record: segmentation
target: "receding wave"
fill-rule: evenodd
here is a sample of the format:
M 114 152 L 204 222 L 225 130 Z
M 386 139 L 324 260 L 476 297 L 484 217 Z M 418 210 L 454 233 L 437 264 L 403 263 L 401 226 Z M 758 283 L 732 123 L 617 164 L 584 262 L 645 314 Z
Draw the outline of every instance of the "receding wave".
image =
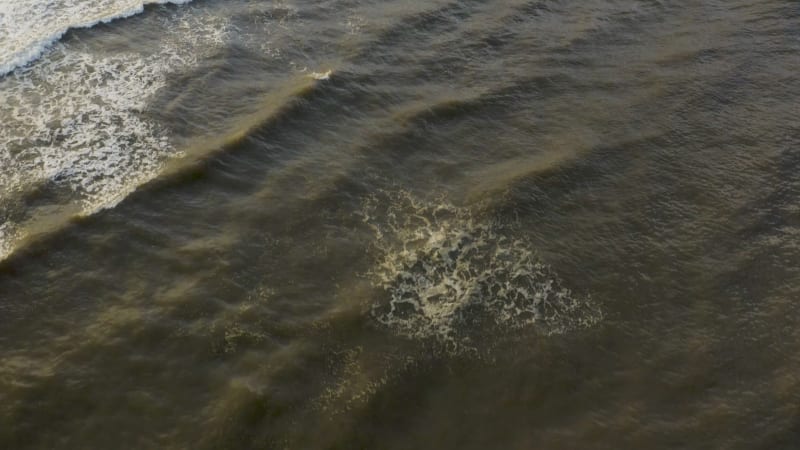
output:
M 12 2 L 0 2 L 0 76 L 7 74 L 16 68 L 27 64 L 41 56 L 47 48 L 60 39 L 70 28 L 85 28 L 141 13 L 145 5 L 171 3 L 178 4 L 187 3 L 192 0 L 103 0 L 90 2 L 47 0 L 16 0 Z
M 533 327 L 546 334 L 557 334 L 592 325 L 602 318 L 601 310 L 590 297 L 578 295 L 569 290 L 550 267 L 538 259 L 531 243 L 500 223 L 477 217 L 466 208 L 457 207 L 443 200 L 435 202 L 423 201 L 406 192 L 371 197 L 363 209 L 364 221 L 374 229 L 380 261 L 370 275 L 375 285 L 385 291 L 388 296 L 372 305 L 372 315 L 376 321 L 398 334 L 409 338 L 432 339 L 455 351 L 474 348 L 481 332 L 493 329 L 504 331 Z

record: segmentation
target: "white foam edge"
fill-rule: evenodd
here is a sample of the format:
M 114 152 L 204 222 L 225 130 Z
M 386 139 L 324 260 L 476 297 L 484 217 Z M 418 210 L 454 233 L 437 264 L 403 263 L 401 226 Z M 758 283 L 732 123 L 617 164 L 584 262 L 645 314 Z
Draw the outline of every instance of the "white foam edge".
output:
M 101 23 L 109 23 L 115 20 L 127 18 L 142 13 L 146 5 L 157 4 L 186 4 L 193 0 L 155 0 L 143 3 L 114 15 L 96 18 L 72 25 L 54 32 L 25 49 L 17 52 L 10 59 L 10 61 L 0 65 L 0 77 L 7 75 L 16 69 L 24 66 L 40 58 L 42 54 L 56 42 L 60 40 L 70 29 L 90 28 Z

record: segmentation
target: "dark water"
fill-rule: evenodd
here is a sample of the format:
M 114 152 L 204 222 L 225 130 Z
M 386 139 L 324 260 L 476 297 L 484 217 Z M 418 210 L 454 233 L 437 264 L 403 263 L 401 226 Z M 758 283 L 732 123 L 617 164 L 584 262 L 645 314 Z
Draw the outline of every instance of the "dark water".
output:
M 0 263 L 0 448 L 383 449 L 575 449 L 668 448 L 785 449 L 800 448 L 800 46 L 800 5 L 795 1 L 727 2 L 597 1 L 310 1 L 200 0 L 187 5 L 149 6 L 137 16 L 70 32 L 40 59 L 0 80 L 4 108 L 0 218 L 5 221 L 7 258 Z

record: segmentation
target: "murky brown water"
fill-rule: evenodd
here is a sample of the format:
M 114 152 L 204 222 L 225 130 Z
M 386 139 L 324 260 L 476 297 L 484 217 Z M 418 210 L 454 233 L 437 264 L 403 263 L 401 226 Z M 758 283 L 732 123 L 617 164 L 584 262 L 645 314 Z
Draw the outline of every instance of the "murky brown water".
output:
M 355 449 L 797 448 L 800 444 L 800 56 L 800 6 L 794 1 L 661 2 L 657 1 L 307 1 L 203 0 L 181 5 L 149 6 L 133 17 L 69 32 L 39 59 L 0 78 L 0 344 L 0 448 Z

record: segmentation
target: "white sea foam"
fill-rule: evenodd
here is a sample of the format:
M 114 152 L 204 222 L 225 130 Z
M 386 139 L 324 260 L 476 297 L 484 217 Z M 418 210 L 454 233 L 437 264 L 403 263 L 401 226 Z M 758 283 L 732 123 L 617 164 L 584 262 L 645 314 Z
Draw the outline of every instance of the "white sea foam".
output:
M 327 80 L 329 80 L 331 73 L 332 75 L 332 70 L 328 70 L 324 72 L 311 72 L 310 75 L 313 79 L 322 81 Z
M 576 295 L 564 287 L 556 274 L 537 258 L 532 246 L 524 237 L 512 237 L 511 230 L 496 223 L 475 218 L 468 209 L 456 207 L 444 201 L 424 202 L 405 192 L 371 198 L 364 207 L 364 220 L 375 232 L 380 261 L 371 274 L 375 284 L 386 292 L 387 298 L 373 304 L 372 314 L 377 321 L 397 333 L 406 337 L 435 340 L 454 350 L 474 348 L 479 329 L 499 328 L 505 331 L 527 327 L 535 327 L 546 334 L 560 333 L 594 324 L 603 316 L 590 297 Z
M 154 177 L 166 161 L 180 154 L 171 143 L 165 129 L 144 113 L 153 95 L 166 84 L 170 75 L 188 70 L 225 41 L 226 22 L 213 14 L 187 9 L 172 14 L 157 48 L 148 48 L 142 52 L 96 53 L 79 45 L 56 44 L 48 52 L 48 56 L 27 67 L 15 71 L 0 80 L 0 168 L 0 214 L 0 224 L 0 261 L 13 251 L 14 244 L 26 231 L 22 225 L 37 214 L 26 205 L 13 205 L 20 193 L 50 185 L 58 195 L 38 207 L 47 211 L 60 208 L 86 214 L 114 205 L 138 186 Z
M 146 4 L 187 3 L 192 0 L 152 0 L 148 1 L 134 0 L 0 0 L 0 76 L 5 74 L 38 58 L 51 45 L 58 40 L 71 28 L 84 28 L 141 13 Z

